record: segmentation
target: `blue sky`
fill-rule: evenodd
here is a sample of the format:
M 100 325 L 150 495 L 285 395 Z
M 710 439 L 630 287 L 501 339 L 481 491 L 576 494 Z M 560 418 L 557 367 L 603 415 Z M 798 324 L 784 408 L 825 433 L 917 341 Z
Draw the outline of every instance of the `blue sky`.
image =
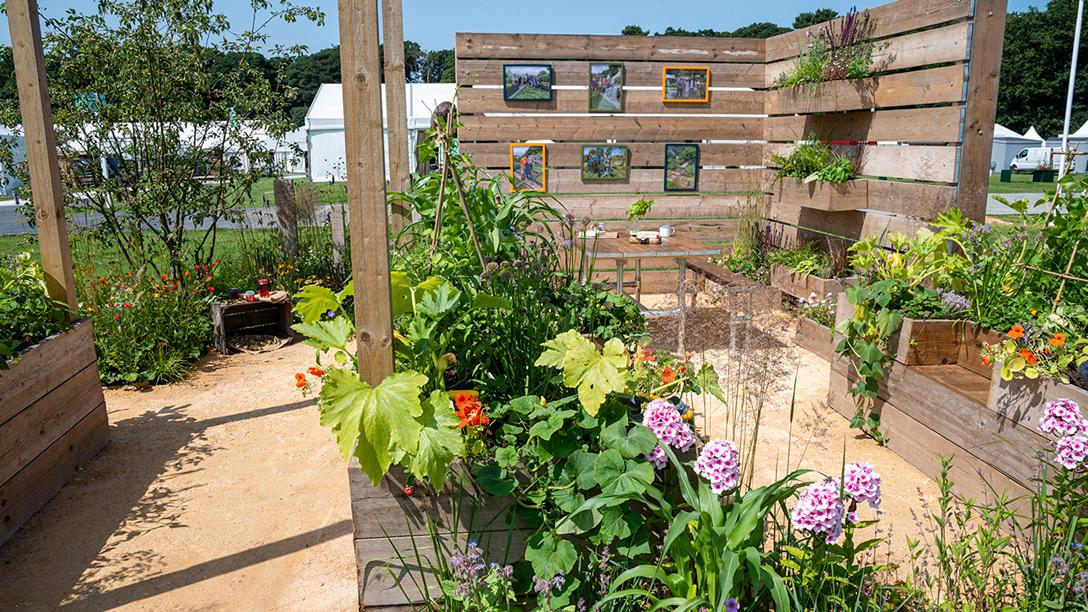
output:
M 695 30 L 705 28 L 729 30 L 758 21 L 769 21 L 788 26 L 799 12 L 827 6 L 843 13 L 853 5 L 865 6 L 856 0 L 765 0 L 761 2 L 730 0 L 540 0 L 520 3 L 514 0 L 405 0 L 405 36 L 428 49 L 452 47 L 455 31 L 492 32 L 618 34 L 624 25 L 639 25 L 651 31 L 660 31 L 669 26 Z M 322 28 L 309 23 L 281 24 L 271 31 L 273 38 L 284 44 L 304 44 L 314 51 L 337 44 L 337 0 L 296 0 L 300 2 L 320 7 L 326 12 L 326 23 Z M 81 12 L 93 12 L 97 3 L 93 0 L 38 0 L 42 9 L 48 16 L 61 16 L 68 7 Z M 217 8 L 237 22 L 249 21 L 248 1 L 243 0 L 216 0 Z M 1009 0 L 1009 11 L 1024 10 L 1030 6 L 1042 8 L 1046 0 Z M 6 19 L 0 19 L 0 43 L 10 43 Z M 873 2 L 874 6 L 885 2 Z

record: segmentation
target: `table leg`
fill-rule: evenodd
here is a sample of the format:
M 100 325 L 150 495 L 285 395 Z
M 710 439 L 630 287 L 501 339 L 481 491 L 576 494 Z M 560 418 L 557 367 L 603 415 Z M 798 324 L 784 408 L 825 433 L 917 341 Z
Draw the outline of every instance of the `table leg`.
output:
M 625 295 L 623 276 L 623 271 L 626 260 L 618 259 L 614 261 L 616 266 L 615 275 L 615 289 L 618 295 Z
M 636 302 L 641 303 L 641 283 L 642 261 L 641 259 L 636 259 Z
M 687 311 L 686 304 L 685 288 L 686 258 L 678 258 L 678 284 L 677 288 L 678 304 L 680 311 L 680 323 L 678 337 L 678 353 L 682 356 L 685 352 L 686 316 Z

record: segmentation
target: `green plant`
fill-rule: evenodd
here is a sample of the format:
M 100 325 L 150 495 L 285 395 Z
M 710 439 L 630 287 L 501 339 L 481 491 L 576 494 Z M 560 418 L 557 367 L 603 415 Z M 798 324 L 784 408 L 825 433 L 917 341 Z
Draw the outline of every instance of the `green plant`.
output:
M 780 76 L 776 86 L 789 88 L 835 80 L 864 78 L 871 74 L 874 53 L 877 46 L 872 40 L 875 25 L 867 11 L 859 13 L 854 7 L 846 15 L 829 23 L 804 47 L 799 50 L 797 59 L 790 71 Z
M 815 135 L 810 135 L 785 156 L 775 154 L 771 156 L 771 163 L 777 167 L 776 176 L 780 178 L 785 177 L 800 179 L 807 183 L 816 181 L 837 184 L 844 183 L 856 177 L 856 170 L 853 162 L 847 157 L 832 150 L 830 146 L 819 141 Z
M 628 206 L 627 211 L 628 220 L 633 221 L 644 216 L 649 213 L 653 205 L 653 200 L 645 199 L 640 199 Z
M 802 275 L 803 278 L 812 275 L 824 278 L 830 278 L 836 274 L 830 255 L 820 252 L 810 244 L 807 243 L 797 248 L 777 249 L 767 253 L 767 260 L 769 264 L 782 266 Z
M 981 352 L 982 358 L 988 363 L 1000 364 L 1000 375 L 1003 380 L 1044 378 L 1068 384 L 1071 379 L 1071 373 L 1088 362 L 1088 337 L 1084 336 L 1088 323 L 1088 317 L 1083 306 L 1062 306 L 1054 313 L 1038 313 L 1035 318 L 1022 324 L 1013 325 L 1006 333 L 1007 338 L 996 344 L 985 346 Z
M 821 297 L 813 292 L 808 297 L 799 299 L 796 306 L 797 313 L 827 328 L 833 328 L 835 324 L 837 307 L 837 298 L 832 294 Z
M 40 267 L 28 253 L 21 253 L 13 258 L 0 258 L 0 318 L 4 323 L 0 331 L 0 370 L 7 369 L 20 351 L 45 338 L 67 328 L 70 310 L 66 304 L 52 299 L 47 295 L 44 276 Z

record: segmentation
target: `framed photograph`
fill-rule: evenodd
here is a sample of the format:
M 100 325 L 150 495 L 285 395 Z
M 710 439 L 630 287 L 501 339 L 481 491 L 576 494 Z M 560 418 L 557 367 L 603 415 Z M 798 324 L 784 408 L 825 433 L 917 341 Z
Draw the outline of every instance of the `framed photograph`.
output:
M 509 101 L 548 101 L 552 99 L 552 87 L 554 79 L 554 72 L 552 66 L 548 64 L 503 64 L 504 100 Z
M 626 181 L 629 177 L 629 151 L 628 146 L 607 144 L 601 145 L 586 145 L 582 147 L 581 175 L 582 181 Z
M 510 144 L 511 174 L 511 179 L 514 190 L 522 192 L 546 192 L 546 144 Z
M 591 63 L 589 67 L 589 112 L 623 112 L 624 104 L 624 79 L 625 73 L 623 64 L 607 63 Z
M 710 72 L 708 67 L 692 66 L 664 66 L 662 78 L 662 102 L 677 102 L 704 103 L 709 101 Z
M 698 183 L 699 149 L 698 144 L 665 144 L 665 168 L 664 191 L 696 191 Z

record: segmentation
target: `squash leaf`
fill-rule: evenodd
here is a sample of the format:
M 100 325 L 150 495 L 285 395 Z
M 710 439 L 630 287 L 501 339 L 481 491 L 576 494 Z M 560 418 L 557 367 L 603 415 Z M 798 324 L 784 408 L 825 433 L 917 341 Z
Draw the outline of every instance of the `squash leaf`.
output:
M 340 301 L 335 293 L 331 289 L 318 285 L 305 285 L 294 297 L 298 300 L 293 310 L 300 315 L 304 323 L 319 321 L 326 312 L 339 310 Z
M 421 405 L 422 415 L 418 420 L 422 424 L 417 451 L 412 458 L 410 468 L 414 476 L 421 479 L 426 477 L 436 490 L 442 487 L 450 466 L 454 459 L 465 454 L 465 448 L 463 439 L 456 427 L 460 421 L 454 414 L 452 402 L 447 394 L 436 389 Z
M 609 393 L 625 390 L 628 383 L 628 356 L 623 343 L 615 338 L 608 340 L 602 351 L 575 330 L 569 330 L 544 343 L 545 351 L 537 360 L 536 365 L 562 369 L 564 386 L 577 389 L 579 400 L 589 414 L 596 415 Z

